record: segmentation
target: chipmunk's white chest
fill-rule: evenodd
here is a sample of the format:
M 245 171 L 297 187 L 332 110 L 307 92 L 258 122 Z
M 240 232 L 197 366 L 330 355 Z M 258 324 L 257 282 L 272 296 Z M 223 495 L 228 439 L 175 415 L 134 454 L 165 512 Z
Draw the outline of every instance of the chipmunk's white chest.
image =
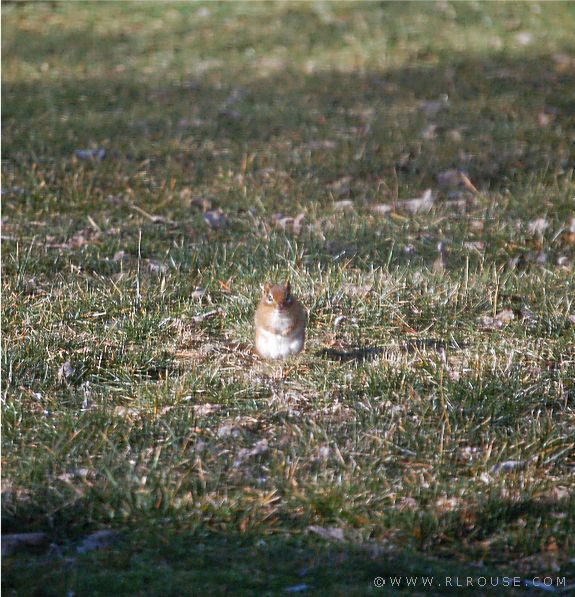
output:
M 298 353 L 303 349 L 305 336 L 305 326 L 301 324 L 290 330 L 293 325 L 293 321 L 289 315 L 275 310 L 270 316 L 265 327 L 261 327 L 256 334 L 256 347 L 261 356 L 265 358 L 274 359 L 284 358 Z
M 286 335 L 271 332 L 265 329 L 260 329 L 256 335 L 256 348 L 262 357 L 272 359 L 284 358 L 298 353 L 303 349 L 304 343 L 304 333 L 303 329 L 296 329 L 293 333 Z
M 292 321 L 289 315 L 287 315 L 278 310 L 274 310 L 269 318 L 268 323 L 268 327 L 272 329 L 277 334 L 285 334 L 289 329 L 292 325 Z

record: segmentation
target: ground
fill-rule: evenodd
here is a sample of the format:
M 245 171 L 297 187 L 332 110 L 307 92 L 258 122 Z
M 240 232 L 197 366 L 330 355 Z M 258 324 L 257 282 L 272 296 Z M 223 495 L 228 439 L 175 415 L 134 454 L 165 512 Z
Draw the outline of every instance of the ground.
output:
M 573 151 L 575 139 L 575 5 L 571 3 L 11 3 L 2 5 L 2 533 L 43 533 L 34 549 L 7 545 L 1 582 L 7 595 L 224 594 L 324 593 L 345 595 L 386 594 L 393 576 L 402 578 L 396 592 L 443 595 L 469 576 L 478 595 L 482 578 L 551 579 L 555 593 L 575 583 L 575 304 L 575 191 Z M 264 363 L 253 354 L 253 314 L 264 282 L 288 279 L 310 314 L 306 352 L 286 363 Z M 417 589 L 406 585 L 405 577 L 417 578 Z M 497 593 L 523 592 L 498 585 Z

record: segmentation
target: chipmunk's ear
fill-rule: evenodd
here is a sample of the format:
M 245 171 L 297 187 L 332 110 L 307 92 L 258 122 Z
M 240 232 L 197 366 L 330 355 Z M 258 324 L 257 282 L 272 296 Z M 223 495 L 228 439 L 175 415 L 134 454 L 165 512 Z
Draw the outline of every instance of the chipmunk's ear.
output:
M 271 284 L 268 282 L 266 282 L 263 287 L 263 292 L 264 294 L 268 294 L 271 289 Z

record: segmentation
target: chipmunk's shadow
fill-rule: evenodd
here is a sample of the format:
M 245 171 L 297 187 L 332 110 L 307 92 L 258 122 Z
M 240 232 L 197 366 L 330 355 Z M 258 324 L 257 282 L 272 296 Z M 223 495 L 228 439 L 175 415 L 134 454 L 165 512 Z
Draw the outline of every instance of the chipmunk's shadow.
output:
M 369 347 L 362 347 L 352 348 L 348 350 L 339 350 L 328 348 L 321 349 L 315 353 L 317 356 L 340 362 L 352 361 L 361 362 L 373 360 L 381 356 L 398 352 L 411 353 L 422 350 L 429 350 L 436 351 L 440 353 L 449 350 L 460 350 L 466 347 L 464 344 L 453 341 L 444 341 L 432 339 L 415 339 L 405 341 L 396 345 L 392 345 Z

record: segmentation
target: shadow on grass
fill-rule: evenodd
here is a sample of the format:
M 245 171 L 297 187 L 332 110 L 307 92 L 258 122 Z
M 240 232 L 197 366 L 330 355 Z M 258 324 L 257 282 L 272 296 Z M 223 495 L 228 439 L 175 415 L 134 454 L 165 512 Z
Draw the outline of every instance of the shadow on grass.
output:
M 294 536 L 196 532 L 192 533 L 159 526 L 153 529 L 143 528 L 121 533 L 113 545 L 105 549 L 79 555 L 72 544 L 62 552 L 45 556 L 13 557 L 4 560 L 2 584 L 6 594 L 53 595 L 74 594 L 220 595 L 232 593 L 246 595 L 293 593 L 345 595 L 386 594 L 390 591 L 401 594 L 450 594 L 460 591 L 463 585 L 469 594 L 485 594 L 478 584 L 480 577 L 496 585 L 489 594 L 515 594 L 514 589 L 503 586 L 504 574 L 495 570 L 432 558 L 413 552 L 399 553 L 382 545 L 360 546 L 345 542 L 325 542 L 309 534 Z
M 440 353 L 450 350 L 461 350 L 465 348 L 465 344 L 459 343 L 452 341 L 446 341 L 431 339 L 413 339 L 395 345 L 367 347 L 357 347 L 346 350 L 338 350 L 329 348 L 323 349 L 317 352 L 315 356 L 324 357 L 330 360 L 345 362 L 350 361 L 362 362 L 366 361 L 370 361 L 388 354 L 391 352 L 398 352 L 412 353 L 421 350 L 428 350 Z
M 556 72 L 552 55 L 480 56 L 460 54 L 452 59 L 445 57 L 437 64 L 363 73 L 324 71 L 309 75 L 287 66 L 280 73 L 258 78 L 226 79 L 215 85 L 207 79 L 176 84 L 168 80 L 145 83 L 139 78 L 111 73 L 108 77 L 65 78 L 37 83 L 5 82 L 2 89 L 3 105 L 4 160 L 18 170 L 36 162 L 39 172 L 56 161 L 64 169 L 92 169 L 95 177 L 107 164 L 68 163 L 76 148 L 103 144 L 109 151 L 109 163 L 144 162 L 149 176 L 177 176 L 181 184 L 204 184 L 227 168 L 239 169 L 238 158 L 247 151 L 255 152 L 245 176 L 250 179 L 257 169 L 277 165 L 278 160 L 291 167 L 290 175 L 310 192 L 315 183 L 323 184 L 345 174 L 371 185 L 396 170 L 400 187 L 423 188 L 436 185 L 435 174 L 448 167 L 463 167 L 480 189 L 498 189 L 520 176 L 545 172 L 551 181 L 557 172 L 574 166 L 567 139 L 575 111 L 569 99 L 575 91 L 575 78 L 572 71 Z M 51 122 L 49 139 L 32 133 L 22 122 L 45 117 L 47 109 Z M 447 92 L 450 101 L 432 117 L 426 117 L 420 102 L 436 99 Z M 555 126 L 542 129 L 537 123 L 537 114 L 549 110 Z M 420 133 L 432 122 L 436 132 L 425 142 Z M 456 140 L 448 131 L 462 130 L 463 140 Z M 324 188 L 321 193 L 325 199 L 330 193 Z

